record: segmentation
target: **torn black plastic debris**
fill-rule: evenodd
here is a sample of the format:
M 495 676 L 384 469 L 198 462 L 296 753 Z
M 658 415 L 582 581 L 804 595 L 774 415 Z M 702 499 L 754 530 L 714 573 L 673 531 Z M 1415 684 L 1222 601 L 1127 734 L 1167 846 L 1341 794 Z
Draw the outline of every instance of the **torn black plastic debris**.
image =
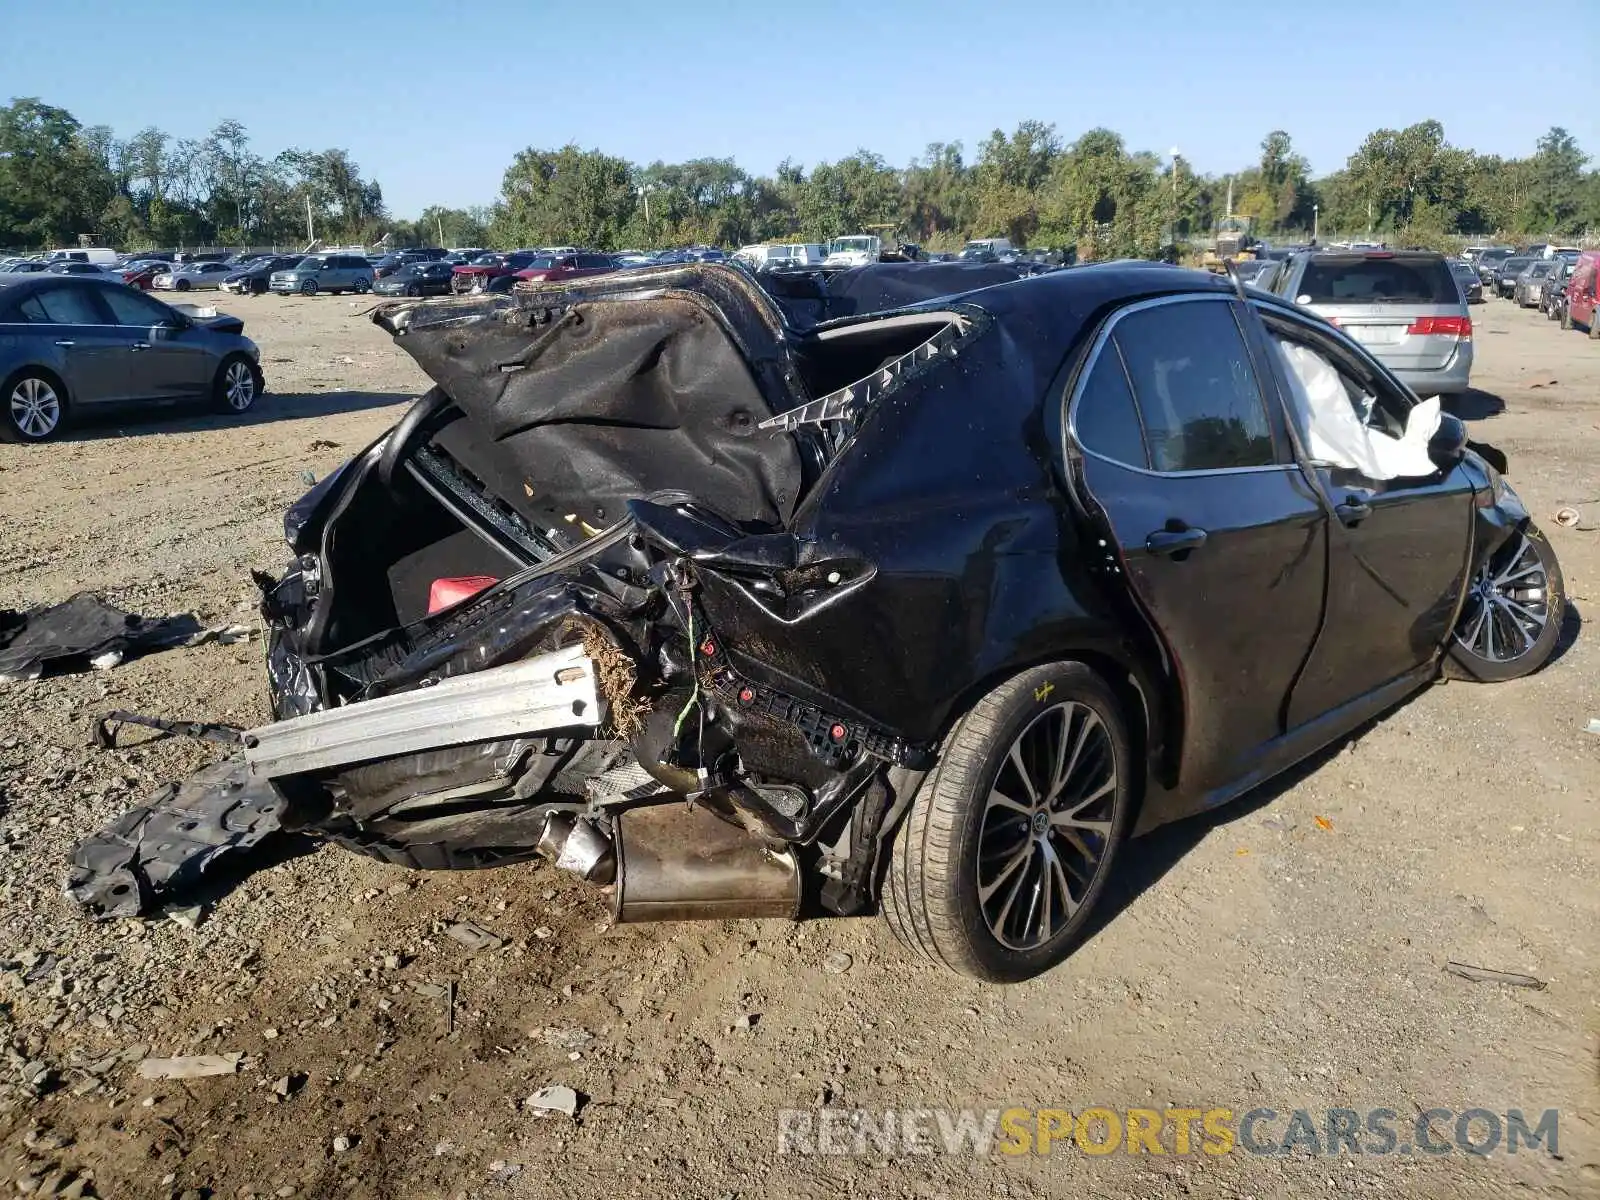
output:
M 101 832 L 79 842 L 73 851 L 66 891 L 99 919 L 141 916 L 192 890 L 220 857 L 254 848 L 281 830 L 278 815 L 281 802 L 268 784 L 250 780 L 243 759 L 235 757 L 208 766 L 181 783 L 169 783 L 155 793 L 147 803 L 125 813 Z
M 199 622 L 190 614 L 150 620 L 114 607 L 92 593 L 82 592 L 57 605 L 20 611 L 0 609 L 0 682 L 34 681 L 46 673 L 78 672 L 88 668 L 109 669 L 138 654 L 185 644 L 202 631 Z

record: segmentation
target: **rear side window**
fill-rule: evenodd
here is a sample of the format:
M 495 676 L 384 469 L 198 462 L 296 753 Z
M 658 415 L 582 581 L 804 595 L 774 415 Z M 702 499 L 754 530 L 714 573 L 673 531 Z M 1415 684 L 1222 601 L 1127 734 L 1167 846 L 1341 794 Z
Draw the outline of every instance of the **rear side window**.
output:
M 1116 342 L 1111 338 L 1104 345 L 1080 390 L 1074 417 L 1074 424 L 1079 442 L 1086 449 L 1114 461 L 1143 468 L 1149 467 L 1143 432 L 1133 396 Z
M 83 286 L 55 287 L 38 293 L 19 302 L 19 312 L 30 322 L 78 325 L 98 325 L 106 322 L 92 295 Z
M 1442 259 L 1406 259 L 1380 258 L 1332 259 L 1319 257 L 1310 261 L 1298 286 L 1297 296 L 1309 297 L 1309 303 L 1398 303 L 1453 304 L 1459 301 L 1457 289 Z
M 1208 300 L 1164 304 L 1132 312 L 1116 323 L 1112 339 L 1119 349 L 1142 416 L 1151 468 L 1165 472 L 1223 469 L 1272 465 L 1278 460 L 1263 396 L 1243 337 L 1228 303 Z

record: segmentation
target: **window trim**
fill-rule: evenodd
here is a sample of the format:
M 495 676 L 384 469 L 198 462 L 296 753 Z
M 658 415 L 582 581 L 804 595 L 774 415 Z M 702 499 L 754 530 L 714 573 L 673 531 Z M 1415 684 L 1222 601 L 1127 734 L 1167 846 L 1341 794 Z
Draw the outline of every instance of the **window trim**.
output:
M 1238 298 L 1232 293 L 1183 293 L 1158 297 L 1123 306 L 1106 318 L 1097 333 L 1074 380 L 1067 406 L 1066 428 L 1072 444 L 1079 453 L 1127 470 L 1161 479 L 1178 479 L 1249 473 L 1300 471 L 1300 464 L 1292 443 L 1288 447 L 1291 461 L 1251 466 L 1219 467 L 1177 471 L 1162 471 L 1150 466 L 1137 466 L 1092 450 L 1083 443 L 1077 430 L 1077 411 L 1084 387 L 1118 324 L 1128 315 L 1172 304 L 1213 302 L 1234 305 Z M 1256 382 L 1275 453 L 1279 453 L 1278 429 L 1273 419 L 1272 406 L 1277 394 L 1277 377 L 1271 377 L 1272 397 L 1267 394 L 1267 380 L 1263 378 L 1263 367 L 1245 329 L 1239 326 L 1238 314 L 1230 307 L 1228 312 L 1236 327 Z M 1124 361 L 1119 363 L 1126 377 L 1145 444 L 1147 460 L 1150 452 L 1144 417 L 1137 393 Z M 1123 357 L 1118 345 L 1119 360 Z

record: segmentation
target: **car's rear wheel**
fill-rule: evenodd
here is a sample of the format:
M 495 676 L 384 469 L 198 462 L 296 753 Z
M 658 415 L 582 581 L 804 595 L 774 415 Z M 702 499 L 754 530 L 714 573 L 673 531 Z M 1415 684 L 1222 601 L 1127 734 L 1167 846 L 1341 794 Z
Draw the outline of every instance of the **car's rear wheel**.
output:
M 302 282 L 300 290 L 303 295 L 310 296 L 317 294 L 318 289 L 318 285 L 315 280 L 309 279 Z
M 905 945 L 958 972 L 998 983 L 1025 979 L 1058 964 L 1071 952 L 1103 888 L 1132 817 L 1134 766 L 1120 705 L 1106 683 L 1084 664 L 1068 662 L 1036 667 L 1011 679 L 980 700 L 948 736 L 936 769 L 925 779 L 895 839 L 881 898 L 886 922 Z
M 32 443 L 44 442 L 56 436 L 64 426 L 68 411 L 65 389 L 54 377 L 34 369 L 26 369 L 11 376 L 0 390 L 5 402 L 0 410 L 0 436 L 9 441 Z
M 419 285 L 412 283 L 406 285 L 404 294 L 408 297 L 419 297 L 421 294 L 421 289 Z
M 1587 326 L 1587 335 L 1590 340 L 1600 340 L 1600 302 L 1591 310 Z
M 182 292 L 190 290 L 191 286 L 189 280 L 180 279 L 175 284 L 175 290 Z
M 1555 554 L 1542 533 L 1529 522 L 1487 560 L 1469 584 L 1468 593 L 1449 646 L 1447 663 L 1452 674 L 1484 682 L 1500 682 L 1532 674 L 1548 661 L 1558 641 L 1565 607 L 1563 578 Z
M 1561 329 L 1565 331 L 1570 331 L 1573 327 L 1569 309 L 1563 308 L 1560 314 L 1559 320 Z
M 259 368 L 244 355 L 230 355 L 220 366 L 213 385 L 213 405 L 219 411 L 232 414 L 242 414 L 253 406 L 262 389 L 262 380 Z

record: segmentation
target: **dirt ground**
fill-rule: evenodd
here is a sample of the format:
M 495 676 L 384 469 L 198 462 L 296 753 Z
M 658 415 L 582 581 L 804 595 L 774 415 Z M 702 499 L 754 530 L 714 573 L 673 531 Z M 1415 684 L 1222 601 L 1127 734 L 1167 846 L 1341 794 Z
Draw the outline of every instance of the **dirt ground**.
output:
M 1478 388 L 1455 407 L 1511 459 L 1511 478 L 1557 548 L 1574 611 L 1560 658 L 1536 677 L 1503 686 L 1436 686 L 1299 771 L 1224 809 L 1132 844 L 1096 935 L 1060 970 L 1016 988 L 981 987 L 910 957 L 871 919 L 611 927 L 593 890 L 543 866 L 469 874 L 411 874 L 308 842 L 290 842 L 243 880 L 216 885 L 197 930 L 172 921 L 88 923 L 61 890 L 70 845 L 213 753 L 177 739 L 111 752 L 89 748 L 90 721 L 114 706 L 251 724 L 267 717 L 261 642 L 170 651 L 107 671 L 0 690 L 0 1193 L 167 1197 L 838 1196 L 1572 1196 L 1600 1194 L 1600 740 L 1583 729 L 1600 710 L 1600 643 L 1578 627 L 1600 604 L 1600 345 L 1497 300 L 1477 310 Z M 207 623 L 252 619 L 250 568 L 280 569 L 283 506 L 394 421 L 426 380 L 347 297 L 224 299 L 261 346 L 269 393 L 246 421 L 187 415 L 96 424 L 46 448 L 0 446 L 0 608 L 54 602 L 86 587 L 143 614 L 194 612 Z M 779 1111 L 1001 1108 L 1273 1108 L 1263 1139 L 1279 1140 L 1291 1110 L 1393 1108 L 1404 1130 L 1425 1109 L 1559 1110 L 1559 1149 L 1490 1154 L 1088 1155 L 1066 1140 L 1049 1155 L 779 1154 Z M 176 1082 L 141 1080 L 131 1064 L 149 1055 L 244 1053 L 238 1075 Z M 1543 991 L 1470 981 L 1443 971 L 1447 959 L 1537 976 Z M 519 1102 L 550 1083 L 584 1097 L 577 1118 L 537 1116 Z M 461 917 L 507 939 L 500 949 L 472 951 L 442 933 Z M 1590 529 L 1558 529 L 1550 515 L 1573 502 Z

